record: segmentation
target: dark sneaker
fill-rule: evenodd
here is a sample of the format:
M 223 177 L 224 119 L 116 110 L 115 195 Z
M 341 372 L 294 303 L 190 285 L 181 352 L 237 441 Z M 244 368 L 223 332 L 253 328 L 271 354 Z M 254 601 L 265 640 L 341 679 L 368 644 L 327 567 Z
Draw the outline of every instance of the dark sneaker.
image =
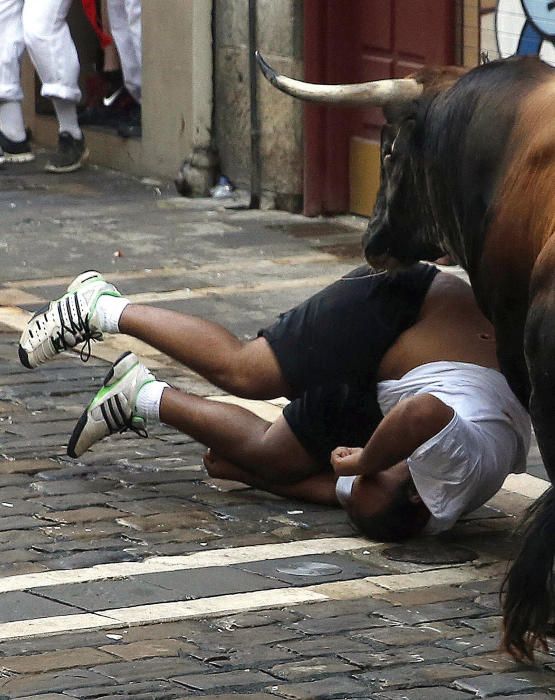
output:
M 35 156 L 31 149 L 28 136 L 20 142 L 13 141 L 0 131 L 0 149 L 3 153 L 5 162 L 20 163 L 29 162 L 34 160 Z
M 0 166 L 2 166 L 5 161 L 5 158 L 1 146 L 0 148 Z
M 124 138 L 142 138 L 142 130 L 141 107 L 137 104 L 130 112 L 127 118 L 119 123 L 117 129 L 118 135 Z
M 106 375 L 102 387 L 97 393 L 79 419 L 72 433 L 67 450 L 68 455 L 75 458 L 80 456 L 96 443 L 110 435 L 131 430 L 143 437 L 147 437 L 145 419 L 137 414 L 135 406 L 139 391 L 145 384 L 155 381 L 155 377 L 138 359 L 133 353 L 128 352 L 121 355 Z
M 45 171 L 56 173 L 67 173 L 75 171 L 81 168 L 88 158 L 89 153 L 85 145 L 84 136 L 80 139 L 75 139 L 69 132 L 61 132 L 59 135 L 58 148 L 57 152 L 53 155 L 45 167 Z

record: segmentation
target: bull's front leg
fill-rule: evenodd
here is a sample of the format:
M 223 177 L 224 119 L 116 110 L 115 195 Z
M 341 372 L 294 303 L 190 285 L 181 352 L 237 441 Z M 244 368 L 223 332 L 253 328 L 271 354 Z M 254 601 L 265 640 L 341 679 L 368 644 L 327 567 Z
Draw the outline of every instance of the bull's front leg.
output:
M 544 643 L 550 616 L 554 606 L 553 583 L 553 568 L 555 553 L 555 492 L 552 485 L 529 511 L 520 551 L 507 576 L 504 601 L 505 645 L 514 656 L 531 656 L 535 642 Z M 555 244 L 551 255 L 544 250 L 537 263 L 532 274 L 530 304 L 525 331 L 525 349 L 531 384 L 530 411 L 541 454 L 551 481 L 555 482 L 555 278 Z
M 501 371 L 507 380 L 512 390 L 525 407 L 529 407 L 530 387 L 529 374 L 525 358 L 524 347 L 524 333 L 526 314 L 526 305 L 517 305 L 514 299 L 510 298 L 499 303 L 499 309 L 492 314 L 492 319 L 495 330 L 496 339 L 497 357 Z

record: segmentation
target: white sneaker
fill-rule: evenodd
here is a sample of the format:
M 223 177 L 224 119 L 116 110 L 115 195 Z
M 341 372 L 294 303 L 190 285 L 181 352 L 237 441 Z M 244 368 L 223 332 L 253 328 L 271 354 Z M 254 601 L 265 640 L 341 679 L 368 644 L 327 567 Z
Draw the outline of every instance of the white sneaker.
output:
M 103 386 L 95 396 L 79 419 L 73 431 L 66 451 L 70 457 L 79 457 L 97 442 L 114 433 L 131 430 L 143 437 L 147 437 L 145 419 L 135 413 L 135 406 L 138 393 L 144 385 L 156 380 L 155 376 L 143 365 L 133 353 L 127 352 L 118 358 L 104 379 Z
M 103 294 L 120 297 L 121 295 L 113 285 L 109 283 L 96 271 L 87 271 L 78 276 L 69 286 L 67 293 L 36 313 L 28 323 L 21 337 L 19 345 L 19 359 L 26 368 L 32 369 L 43 363 L 56 357 L 59 353 L 72 348 L 81 343 L 86 343 L 81 353 L 81 359 L 86 362 L 90 356 L 90 341 L 102 340 L 103 335 L 95 312 L 98 299 Z

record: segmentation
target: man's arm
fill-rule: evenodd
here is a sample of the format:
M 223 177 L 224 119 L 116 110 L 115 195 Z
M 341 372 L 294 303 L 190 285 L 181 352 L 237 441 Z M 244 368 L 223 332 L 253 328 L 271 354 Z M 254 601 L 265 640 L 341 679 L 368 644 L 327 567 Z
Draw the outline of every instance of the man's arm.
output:
M 421 394 L 402 401 L 385 416 L 366 445 L 362 450 L 351 450 L 347 448 L 337 448 L 332 454 L 332 462 L 337 476 L 362 474 L 370 476 L 387 469 L 409 457 L 417 448 L 442 430 L 452 419 L 454 415 L 453 409 L 431 394 Z
M 220 457 L 209 451 L 204 458 L 204 464 L 211 477 L 241 482 L 258 489 L 272 493 L 279 496 L 317 504 L 335 506 L 339 505 L 335 489 L 337 477 L 332 470 L 323 471 L 294 482 L 282 483 L 267 480 L 263 476 L 250 472 L 231 462 Z

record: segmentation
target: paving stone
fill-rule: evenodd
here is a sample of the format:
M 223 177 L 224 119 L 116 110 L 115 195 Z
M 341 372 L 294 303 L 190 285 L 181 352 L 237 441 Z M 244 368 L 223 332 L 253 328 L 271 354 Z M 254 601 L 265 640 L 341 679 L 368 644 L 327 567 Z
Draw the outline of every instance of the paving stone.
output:
M 22 591 L 13 591 L 0 594 L 2 602 L 0 609 L 0 622 L 8 622 L 60 615 L 70 615 L 82 612 L 75 607 L 64 605 L 58 602 L 36 595 Z
M 205 700 L 237 700 L 238 697 L 247 698 L 250 700 L 275 700 L 276 695 L 272 694 L 253 692 L 253 693 L 243 690 L 239 693 L 210 695 L 203 693 L 202 696 Z
M 121 512 L 117 519 L 117 522 L 135 530 L 148 532 L 151 531 L 171 530 L 177 528 L 185 528 L 192 527 L 199 528 L 217 522 L 217 518 L 213 515 L 204 511 L 196 510 L 184 510 L 183 512 L 179 511 L 145 516 L 127 516 Z
M 69 541 L 74 540 L 105 537 L 125 532 L 125 528 L 115 523 L 107 521 L 101 521 L 92 523 L 83 523 L 68 525 L 53 525 L 51 524 L 47 527 L 41 528 L 41 533 L 48 535 L 48 540 L 42 539 L 50 542 L 54 539 L 60 541 Z
M 375 699 L 387 700 L 469 700 L 469 694 L 442 686 L 418 688 L 410 690 L 396 691 L 376 694 Z
M 213 667 L 225 670 L 244 668 L 261 668 L 266 671 L 270 666 L 279 662 L 283 663 L 298 659 L 298 655 L 288 650 L 272 645 L 261 644 L 257 643 L 247 647 L 242 646 L 237 648 L 231 648 L 224 651 L 210 653 L 210 651 L 200 655 L 203 661 Z
M 90 670 L 79 669 L 74 671 L 35 674 L 7 679 L 0 679 L 0 692 L 7 693 L 10 698 L 17 698 L 32 693 L 32 697 L 37 697 L 44 693 L 67 691 L 87 685 L 96 688 L 97 697 L 100 694 L 98 688 L 109 683 L 107 678 Z
M 84 700 L 90 699 L 102 698 L 102 700 L 123 700 L 127 698 L 133 698 L 133 700 L 171 700 L 175 698 L 180 698 L 188 694 L 172 683 L 162 680 L 154 680 L 142 682 L 127 682 L 123 684 L 102 686 L 101 690 L 96 686 L 79 688 L 71 690 L 71 697 L 80 698 Z
M 131 661 L 153 657 L 182 657 L 188 655 L 194 655 L 194 652 L 198 652 L 198 648 L 193 644 L 177 639 L 169 639 L 155 640 L 149 639 L 147 640 L 125 644 L 111 645 L 100 647 L 100 651 L 114 656 L 127 661 Z
M 62 523 L 77 523 L 92 522 L 106 520 L 116 520 L 124 514 L 122 512 L 112 508 L 96 507 L 87 507 L 85 508 L 79 508 L 65 511 L 49 512 L 46 517 L 50 521 Z
M 111 678 L 121 683 L 144 681 L 161 678 L 168 679 L 185 674 L 199 673 L 206 670 L 206 666 L 198 660 L 190 657 L 182 658 L 163 658 L 154 657 L 147 659 L 142 659 L 126 662 L 114 662 L 92 667 L 92 671 L 107 678 Z
M 16 516 L 8 516 L 0 517 L 0 532 L 4 532 L 14 530 L 25 530 L 37 528 L 48 524 L 47 520 L 42 520 L 37 517 L 23 516 L 14 515 Z
M 78 606 L 86 611 L 94 612 L 102 610 L 165 602 L 178 599 L 176 595 L 166 589 L 147 582 L 143 576 L 138 576 L 119 580 L 104 580 L 62 585 L 47 586 L 40 589 L 41 594 L 65 604 Z
M 268 578 L 229 567 L 207 567 L 202 569 L 197 569 L 166 572 L 145 575 L 140 577 L 142 581 L 173 591 L 180 595 L 182 599 L 215 596 L 225 594 L 286 587 L 284 583 Z
M 357 670 L 357 666 L 341 661 L 336 658 L 319 657 L 318 659 L 295 661 L 274 665 L 267 669 L 269 673 L 279 679 L 295 681 L 308 680 L 323 675 L 350 673 Z M 334 677 L 334 684 L 337 679 Z
M 0 578 L 8 577 L 25 574 L 41 572 L 46 570 L 47 566 L 37 562 L 23 562 L 13 563 L 0 565 Z
M 294 610 L 280 610 L 276 609 L 263 612 L 249 612 L 230 615 L 214 620 L 213 625 L 220 629 L 232 630 L 237 629 L 263 627 L 277 623 L 285 624 L 298 621 L 300 615 Z
M 256 685 L 267 684 L 275 680 L 268 674 L 258 670 L 244 669 L 244 670 L 214 673 L 208 673 L 201 675 L 191 675 L 173 676 L 173 681 L 193 690 L 197 690 L 202 691 L 207 690 L 249 687 Z
M 223 630 L 199 629 L 187 632 L 187 639 L 194 642 L 200 649 L 208 651 L 227 651 L 231 649 L 242 649 L 252 647 L 256 645 L 273 644 L 288 642 L 283 646 L 288 647 L 289 640 L 294 640 L 302 637 L 301 633 L 290 630 L 279 625 L 272 625 L 250 629 L 241 629 L 229 631 Z
M 296 683 L 285 685 L 274 685 L 268 688 L 270 692 L 281 697 L 293 700 L 330 700 L 334 698 L 342 699 L 368 697 L 366 685 L 357 680 L 343 676 L 338 678 L 334 678 L 332 683 L 329 678 L 302 683 Z
M 477 672 L 464 668 L 453 663 L 440 663 L 428 665 L 406 665 L 380 670 L 374 670 L 355 675 L 366 683 L 372 691 L 391 689 L 412 688 L 422 686 L 446 685 L 456 680 L 470 676 L 475 676 Z
M 409 648 L 402 648 L 398 650 L 393 649 L 379 652 L 364 653 L 356 652 L 354 653 L 338 651 L 338 655 L 353 664 L 361 668 L 385 668 L 398 665 L 427 663 L 438 662 L 442 663 L 451 661 L 457 658 L 457 653 L 439 647 L 427 646 L 412 646 Z
M 452 650 L 464 655 L 473 656 L 482 654 L 488 652 L 492 652 L 498 649 L 500 644 L 500 636 L 498 631 L 491 633 L 484 633 L 476 635 L 475 634 L 463 637 L 456 637 L 438 642 L 438 645 Z
M 21 656 L 0 657 L 0 667 L 19 674 L 32 673 L 74 668 L 81 666 L 91 666 L 95 664 L 110 662 L 114 659 L 108 654 L 93 648 L 72 648 L 70 652 L 66 650 Z
M 0 565 L 11 564 L 18 562 L 27 562 L 40 560 L 43 556 L 40 552 L 36 551 L 14 550 L 8 550 L 6 551 L 0 552 Z
M 411 627 L 399 625 L 388 627 L 380 627 L 364 633 L 351 635 L 356 639 L 373 643 L 378 642 L 385 647 L 387 646 L 400 647 L 443 639 L 443 632 L 430 626 Z
M 322 619 L 350 615 L 358 615 L 366 617 L 376 611 L 385 609 L 384 601 L 374 599 L 367 597 L 350 600 L 334 600 L 332 607 L 329 602 L 304 604 L 296 606 L 290 610 L 297 616 L 315 619 Z
M 527 669 L 519 672 L 499 674 L 480 675 L 471 679 L 455 680 L 453 685 L 461 690 L 473 693 L 479 697 L 490 697 L 496 695 L 513 695 L 520 692 L 525 692 L 536 689 L 549 688 L 555 688 L 555 676 L 551 671 L 544 672 L 537 670 Z
M 365 630 L 374 627 L 382 627 L 384 623 L 383 619 L 378 618 L 372 619 L 357 614 L 319 619 L 306 619 L 291 625 L 291 629 L 300 631 L 306 634 L 327 634 L 345 631 Z
M 88 492 L 104 492 L 109 489 L 114 488 L 116 482 L 106 479 L 97 479 L 91 480 L 87 479 L 65 480 L 58 479 L 49 481 L 43 480 L 33 482 L 30 486 L 36 493 L 54 496 L 68 494 L 80 494 Z M 0 498 L 4 499 L 0 493 Z
M 388 601 L 392 604 L 410 608 L 416 606 L 440 602 L 465 599 L 476 602 L 475 597 L 472 593 L 457 586 L 441 585 L 403 591 L 384 591 L 384 593 L 379 595 L 380 599 Z
M 510 672 L 517 669 L 519 665 L 510 655 L 505 652 L 497 651 L 493 651 L 485 654 L 467 656 L 457 659 L 457 663 L 469 668 L 476 669 L 486 672 L 497 673 Z M 500 640 L 498 639 L 496 649 L 498 649 Z M 536 662 L 540 661 L 536 657 Z M 545 658 L 548 659 L 547 655 Z
M 332 555 L 318 555 L 287 558 L 277 561 L 263 561 L 237 565 L 240 569 L 270 577 L 293 585 L 314 584 L 330 581 L 346 580 L 381 574 L 385 571 L 378 567 L 364 567 L 355 563 L 347 557 Z
M 22 696 L 18 697 L 18 700 L 37 700 L 37 697 L 40 697 L 40 700 L 67 700 L 68 695 L 64 694 L 54 693 L 46 693 L 39 696 L 35 695 L 27 695 L 23 697 Z
M 0 460 L 0 474 L 4 475 L 6 474 L 19 473 L 34 474 L 46 470 L 56 470 L 60 468 L 59 464 L 56 460 L 32 458 L 30 459 L 8 460 Z M 11 375 L 5 378 L 9 381 L 13 381 Z
M 471 602 L 468 602 L 464 601 L 448 601 L 418 606 L 410 609 L 404 609 L 394 608 L 381 612 L 384 618 L 401 623 L 415 624 L 440 620 L 463 618 L 474 616 L 484 616 L 485 610 Z
M 87 551 L 48 560 L 48 566 L 52 569 L 67 569 L 88 568 L 100 564 L 122 562 L 135 561 L 139 560 L 141 556 L 130 551 L 114 550 L 96 550 L 92 551 Z
M 322 656 L 328 656 L 336 653 L 338 649 L 343 653 L 371 653 L 373 647 L 369 644 L 366 644 L 360 641 L 339 636 L 325 635 L 324 636 L 290 641 L 283 641 L 278 644 L 279 647 L 307 657 Z

